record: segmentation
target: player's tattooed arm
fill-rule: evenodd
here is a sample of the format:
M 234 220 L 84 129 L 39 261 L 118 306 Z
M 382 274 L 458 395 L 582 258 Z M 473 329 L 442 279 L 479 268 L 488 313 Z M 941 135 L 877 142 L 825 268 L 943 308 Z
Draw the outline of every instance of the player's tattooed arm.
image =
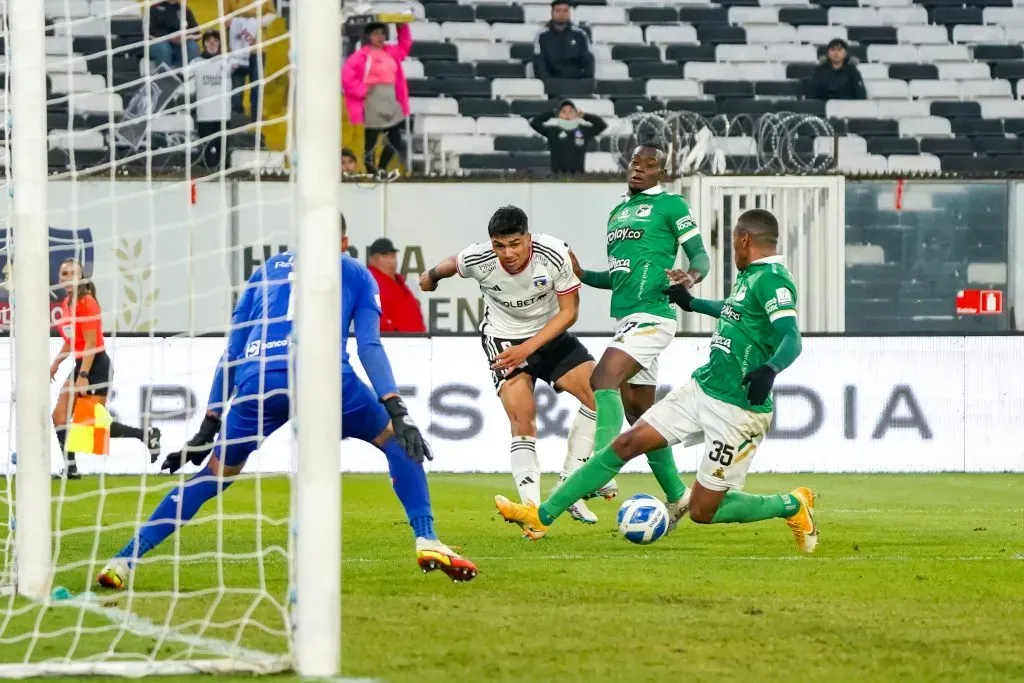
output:
M 444 279 L 452 277 L 458 273 L 458 268 L 456 256 L 449 256 L 427 271 L 421 274 L 419 284 L 422 291 L 427 292 L 436 290 L 439 282 Z

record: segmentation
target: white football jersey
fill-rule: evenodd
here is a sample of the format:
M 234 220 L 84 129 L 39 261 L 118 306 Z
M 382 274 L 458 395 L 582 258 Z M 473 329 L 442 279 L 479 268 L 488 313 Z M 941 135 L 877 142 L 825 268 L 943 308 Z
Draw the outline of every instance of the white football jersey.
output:
M 577 291 L 582 284 L 573 272 L 567 244 L 560 239 L 544 234 L 532 234 L 532 248 L 530 260 L 522 271 L 513 275 L 505 271 L 489 242 L 471 245 L 457 255 L 457 265 L 460 276 L 477 280 L 484 298 L 484 317 L 479 330 L 486 335 L 504 339 L 526 339 L 536 334 L 559 309 L 557 297 Z

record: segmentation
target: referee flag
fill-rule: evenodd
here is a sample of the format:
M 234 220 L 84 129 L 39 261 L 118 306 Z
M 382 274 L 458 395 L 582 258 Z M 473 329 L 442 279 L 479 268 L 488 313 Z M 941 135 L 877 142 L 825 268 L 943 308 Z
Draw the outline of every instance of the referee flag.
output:
M 93 397 L 82 396 L 76 398 L 73 413 L 73 420 L 69 430 L 67 442 L 67 448 L 69 452 L 105 455 L 109 454 L 109 429 L 113 420 L 106 408 Z

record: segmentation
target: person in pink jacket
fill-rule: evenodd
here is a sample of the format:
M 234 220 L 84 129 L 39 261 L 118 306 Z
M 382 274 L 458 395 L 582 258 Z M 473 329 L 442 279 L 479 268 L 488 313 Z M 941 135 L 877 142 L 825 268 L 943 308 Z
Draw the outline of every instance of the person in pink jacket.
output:
M 412 44 L 411 31 L 408 24 L 397 24 L 397 44 L 386 44 L 388 32 L 387 24 L 375 22 L 366 24 L 362 46 L 344 62 L 341 79 L 350 122 L 354 125 L 365 125 L 365 163 L 368 174 L 378 173 L 378 167 L 373 162 L 373 152 L 381 135 L 387 136 L 381 153 L 379 168 L 385 170 L 403 144 L 402 135 L 405 119 L 410 115 L 409 90 L 402 66 L 403 60 L 409 55 Z

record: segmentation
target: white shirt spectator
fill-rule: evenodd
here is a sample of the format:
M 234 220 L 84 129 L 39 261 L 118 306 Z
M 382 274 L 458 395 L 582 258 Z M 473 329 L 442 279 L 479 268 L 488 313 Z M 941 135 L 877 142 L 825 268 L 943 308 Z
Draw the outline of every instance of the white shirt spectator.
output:
M 260 25 L 268 26 L 277 16 L 269 13 L 263 14 L 261 18 L 244 16 L 236 16 L 231 19 L 228 31 L 228 46 L 229 52 L 236 65 L 243 65 L 248 62 L 251 50 L 260 42 Z
M 211 122 L 228 121 L 231 117 L 231 71 L 234 65 L 228 55 L 218 55 L 208 59 L 198 58 L 189 65 L 189 73 L 195 80 L 195 104 L 197 122 Z

